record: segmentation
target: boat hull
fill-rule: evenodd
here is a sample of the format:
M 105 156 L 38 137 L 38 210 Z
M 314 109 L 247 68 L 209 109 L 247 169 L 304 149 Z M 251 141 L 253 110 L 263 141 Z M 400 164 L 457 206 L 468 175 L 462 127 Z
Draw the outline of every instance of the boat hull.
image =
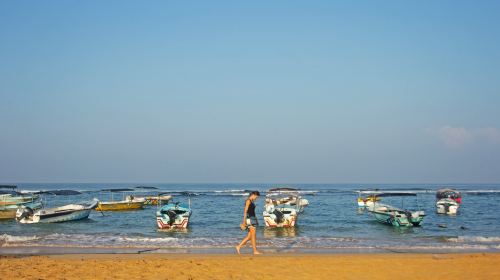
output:
M 65 214 L 55 216 L 51 215 L 40 215 L 35 214 L 32 223 L 57 223 L 80 220 L 88 218 L 91 212 L 91 209 L 85 209 L 87 210 L 82 210 L 68 211 L 68 213 L 63 213 Z
M 22 196 L 1 195 L 0 195 L 0 206 L 15 205 L 31 202 L 38 200 L 39 196 L 38 195 Z
M 43 205 L 39 202 L 31 202 L 27 203 L 23 203 L 11 205 L 0 206 L 0 219 L 12 219 L 16 217 L 16 215 L 18 208 L 23 206 L 27 206 L 34 210 L 39 210 L 42 206 Z
M 271 208 L 267 209 L 263 212 L 264 223 L 266 227 L 274 228 L 278 228 L 285 227 L 283 228 L 291 227 L 295 227 L 297 223 L 298 217 L 298 212 L 293 208 L 281 207 L 275 208 Z
M 21 223 L 29 224 L 34 223 L 57 223 L 80 220 L 88 218 L 92 209 L 96 208 L 99 201 L 95 199 L 89 203 L 75 204 L 71 204 L 59 207 L 53 208 L 48 208 L 35 211 L 29 207 L 21 207 L 17 209 L 16 215 L 16 219 Z
M 169 219 L 166 219 L 162 217 L 157 217 L 157 225 L 158 229 L 164 230 L 175 229 L 185 229 L 188 227 L 189 223 L 189 218 L 176 219 L 176 221 L 172 224 L 169 223 Z
M 442 214 L 455 215 L 458 213 L 459 205 L 457 202 L 452 199 L 445 199 L 447 198 L 439 200 L 436 202 L 436 211 L 438 214 Z
M 15 218 L 17 209 L 9 209 L 5 210 L 0 210 L 0 219 L 11 219 Z
M 143 209 L 144 205 L 144 201 L 140 202 L 100 202 L 96 208 L 97 211 L 119 211 L 136 210 Z
M 420 226 L 426 214 L 422 211 L 414 211 L 414 212 L 398 209 L 387 205 L 385 206 L 374 206 L 369 208 L 369 210 L 373 215 L 377 221 L 381 223 L 386 224 L 397 227 L 403 227 Z

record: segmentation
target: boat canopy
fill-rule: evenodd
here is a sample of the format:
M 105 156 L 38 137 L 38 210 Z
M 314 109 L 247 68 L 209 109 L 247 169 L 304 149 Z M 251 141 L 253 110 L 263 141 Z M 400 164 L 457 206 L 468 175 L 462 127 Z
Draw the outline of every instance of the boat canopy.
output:
M 357 193 L 362 194 L 378 194 L 382 193 L 382 192 L 378 190 L 380 189 L 363 189 L 365 190 L 360 190 L 356 191 Z
M 169 193 L 158 193 L 157 195 L 158 197 L 165 196 L 171 196 L 171 194 Z
M 100 191 L 109 192 L 121 192 L 134 191 L 134 189 L 128 188 L 112 188 L 108 189 L 103 189 Z
M 24 194 L 21 193 L 16 191 L 10 190 L 0 190 L 0 195 L 4 195 L 8 194 L 6 195 L 19 196 Z
M 38 194 L 44 194 L 61 195 L 78 195 L 83 193 L 75 190 L 48 190 L 46 191 L 42 191 L 35 193 Z
M 440 199 L 445 198 L 457 198 L 461 197 L 461 195 L 459 191 L 452 189 L 446 188 L 448 189 L 441 189 L 436 192 L 436 198 Z
M 417 194 L 416 193 L 402 192 L 396 192 L 392 193 L 383 193 L 375 194 L 376 197 L 383 197 L 400 196 L 417 196 Z

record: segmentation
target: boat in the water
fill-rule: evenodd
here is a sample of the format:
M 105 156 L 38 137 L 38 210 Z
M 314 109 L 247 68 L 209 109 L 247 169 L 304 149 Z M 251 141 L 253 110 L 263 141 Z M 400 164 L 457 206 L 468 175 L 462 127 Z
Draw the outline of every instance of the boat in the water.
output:
M 25 194 L 27 193 L 22 193 L 17 191 L 17 186 L 13 185 L 0 185 L 0 206 L 15 205 L 16 205 L 28 202 L 32 202 L 39 199 L 39 195 L 31 193 Z
M 16 215 L 16 220 L 22 223 L 58 223 L 63 222 L 80 220 L 88 218 L 91 211 L 97 207 L 98 201 L 99 200 L 95 199 L 89 202 L 70 204 L 58 207 L 48 208 L 43 208 L 39 210 L 35 210 L 26 205 L 22 206 L 17 210 Z
M 410 210 L 404 207 L 404 197 L 417 197 L 417 193 L 381 193 L 379 194 L 375 194 L 376 198 L 372 206 L 367 207 L 368 211 L 372 213 L 376 220 L 382 223 L 398 227 L 402 227 L 419 226 L 421 225 L 425 216 L 425 212 L 420 210 Z M 401 197 L 401 208 L 396 207 L 386 204 L 379 203 L 377 199 L 381 197 Z M 418 200 L 417 202 L 417 209 L 418 207 Z
M 303 212 L 305 208 L 309 205 L 309 201 L 305 198 L 301 197 L 298 189 L 287 187 L 283 187 L 281 188 L 273 188 L 268 190 L 266 194 L 266 198 L 270 198 L 274 197 L 274 199 L 278 204 L 287 205 L 291 206 L 296 207 L 299 213 Z
M 111 201 L 99 201 L 96 210 L 99 211 L 117 211 L 138 210 L 143 209 L 143 208 L 147 200 L 143 197 L 136 197 L 131 194 L 127 195 L 123 192 L 127 192 L 131 189 L 126 189 L 120 188 L 122 189 L 110 189 L 102 190 L 111 193 Z M 115 193 L 122 193 L 123 199 L 115 201 L 113 197 Z
M 290 199 L 294 201 L 300 201 L 296 194 L 292 193 L 277 194 L 268 191 L 268 194 L 266 195 L 263 216 L 266 227 L 293 227 L 296 225 L 298 218 L 300 206 L 298 203 L 292 204 L 289 203 Z
M 460 206 L 462 200 L 461 197 L 461 193 L 455 189 L 445 188 L 446 189 L 441 189 L 436 192 L 436 210 L 438 214 L 456 215 Z
M 21 193 L 16 190 L 18 186 L 4 185 L 0 185 L 0 219 L 11 219 L 15 218 L 17 209 L 21 206 L 27 206 L 33 209 L 39 209 L 42 207 L 42 203 L 39 200 L 39 195 L 31 194 L 27 194 Z
M 377 190 L 359 190 L 358 192 L 357 190 L 358 196 L 357 201 L 358 207 L 368 207 L 373 206 L 374 201 L 380 201 L 380 199 L 375 196 L 381 192 Z
M 170 195 L 163 195 L 159 196 L 146 196 L 144 197 L 145 201 L 145 205 L 158 205 L 158 203 L 165 204 L 167 204 L 172 198 L 172 196 Z
M 174 202 L 170 200 L 165 204 L 162 203 L 162 200 L 158 200 L 156 216 L 157 226 L 158 228 L 163 230 L 168 229 L 185 229 L 188 227 L 191 215 L 192 214 L 190 197 L 188 199 L 188 205 L 180 204 L 180 202 Z M 158 197 L 159 197 L 167 194 L 159 194 Z
M 30 202 L 25 202 L 17 204 L 4 205 L 0 205 L 0 219 L 13 219 L 16 217 L 16 213 L 19 207 L 28 207 L 34 210 L 37 210 L 42 208 L 42 203 L 39 201 L 34 201 Z

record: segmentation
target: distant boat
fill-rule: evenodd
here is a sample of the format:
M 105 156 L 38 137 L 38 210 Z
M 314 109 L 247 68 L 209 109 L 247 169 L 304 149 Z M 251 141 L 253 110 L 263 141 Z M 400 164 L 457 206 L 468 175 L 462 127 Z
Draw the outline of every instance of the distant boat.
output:
M 21 223 L 56 223 L 79 220 L 88 218 L 91 211 L 97 207 L 98 202 L 97 198 L 89 202 L 74 204 L 70 204 L 59 207 L 49 208 L 44 208 L 36 211 L 31 208 L 27 206 L 23 206 L 18 209 L 16 213 L 16 219 Z
M 301 206 L 297 201 L 300 201 L 300 197 L 298 195 L 296 191 L 292 192 L 288 190 L 284 192 L 276 192 L 276 189 L 272 189 L 267 192 L 263 214 L 264 222 L 266 227 L 293 227 L 296 225 Z M 295 203 L 291 204 L 290 201 L 295 201 Z
M 39 197 L 38 195 L 32 194 L 24 194 L 22 193 L 17 191 L 17 186 L 13 185 L 0 185 L 0 206 L 15 205 L 22 203 L 31 202 L 38 199 Z
M 111 201 L 100 201 L 96 209 L 98 211 L 119 211 L 138 210 L 143 209 L 146 201 L 145 197 L 136 197 L 132 194 L 125 196 L 124 192 L 129 192 L 134 191 L 133 189 L 123 188 L 116 188 L 114 189 L 103 189 L 102 191 L 110 193 L 111 197 Z M 123 199 L 116 201 L 113 199 L 113 195 L 117 195 L 114 193 L 122 193 Z
M 172 198 L 172 196 L 170 195 L 162 195 L 160 196 L 146 196 L 144 197 L 145 201 L 145 205 L 158 205 L 159 201 L 160 202 L 163 204 L 167 204 Z
M 377 203 L 377 199 L 381 197 L 401 197 L 402 199 L 405 197 L 414 197 L 418 196 L 414 193 L 381 193 L 375 195 L 375 201 L 373 205 L 366 208 L 372 213 L 376 220 L 382 223 L 398 227 L 420 226 L 425 216 L 425 212 L 420 210 L 412 211 L 407 209 L 399 208 L 386 204 Z
M 275 201 L 279 204 L 292 206 L 296 206 L 299 213 L 303 212 L 305 208 L 309 205 L 309 201 L 299 195 L 299 189 L 292 188 L 288 187 L 283 187 L 281 188 L 272 188 L 267 191 L 266 198 L 275 197 Z
M 461 199 L 461 193 L 454 189 L 444 188 L 446 189 L 441 189 L 436 192 L 436 210 L 438 214 L 456 215 L 462 200 Z
M 162 204 L 162 200 L 158 199 L 158 205 L 156 215 L 157 227 L 160 229 L 185 229 L 189 226 L 190 217 L 192 213 L 190 202 L 190 198 L 188 198 L 188 205 L 183 205 L 178 202 L 170 202 L 164 205 Z M 165 194 L 159 194 L 158 197 L 165 196 Z
M 33 194 L 24 194 L 17 191 L 17 186 L 11 185 L 0 185 L 0 219 L 11 219 L 15 218 L 16 212 L 19 207 L 25 205 L 30 207 L 34 209 L 39 209 L 43 205 L 38 201 L 40 196 Z
M 381 192 L 376 189 L 374 190 L 361 190 L 357 191 L 358 195 L 357 201 L 358 207 L 368 207 L 373 206 L 373 203 L 377 200 L 378 202 L 381 198 L 376 198 L 376 194 L 381 194 L 379 193 Z
M 144 205 L 146 201 L 145 198 L 137 198 L 131 195 L 128 195 L 124 200 L 116 201 L 101 201 L 99 202 L 97 207 L 96 208 L 97 211 L 117 211 L 136 210 L 143 209 Z
M 14 219 L 16 216 L 17 209 L 20 207 L 28 207 L 34 210 L 38 210 L 42 207 L 42 203 L 38 201 L 35 201 L 31 202 L 25 202 L 17 204 L 5 205 L 0 206 L 0 219 Z

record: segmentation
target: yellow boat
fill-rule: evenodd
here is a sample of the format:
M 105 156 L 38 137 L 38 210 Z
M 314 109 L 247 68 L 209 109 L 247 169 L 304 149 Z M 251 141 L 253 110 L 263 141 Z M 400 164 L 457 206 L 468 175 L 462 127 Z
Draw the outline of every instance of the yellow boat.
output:
M 146 200 L 145 204 L 148 205 L 158 205 L 159 200 L 162 204 L 167 204 L 172 198 L 172 196 L 170 195 L 163 195 L 161 196 L 146 196 L 145 199 Z
M 117 201 L 99 202 L 98 205 L 95 210 L 100 211 L 119 211 L 134 210 L 143 209 L 144 205 L 146 201 L 144 198 L 135 198 L 132 196 L 127 196 L 125 200 L 119 201 Z

